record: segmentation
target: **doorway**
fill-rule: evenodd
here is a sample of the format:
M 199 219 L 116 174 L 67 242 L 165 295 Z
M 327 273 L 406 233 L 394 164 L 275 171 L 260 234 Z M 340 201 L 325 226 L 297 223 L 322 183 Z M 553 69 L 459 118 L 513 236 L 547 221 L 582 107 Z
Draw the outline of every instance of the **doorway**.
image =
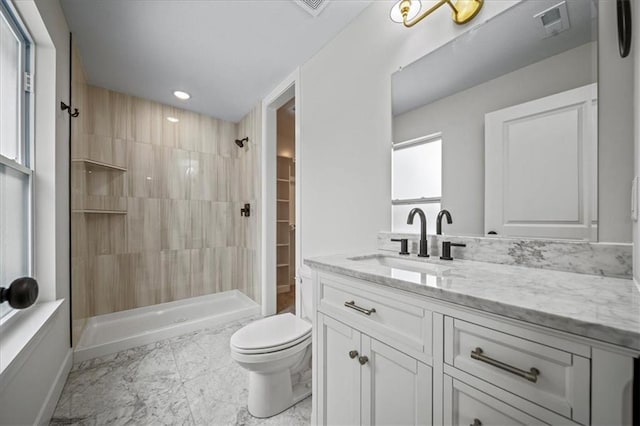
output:
M 262 315 L 267 316 L 282 312 L 292 312 L 300 317 L 300 286 L 299 273 L 301 265 L 301 180 L 300 103 L 299 70 L 295 70 L 264 99 L 262 104 L 263 140 L 261 172 L 262 187 L 261 240 Z
M 295 313 L 295 297 L 296 293 L 295 282 L 295 236 L 296 232 L 295 213 L 295 167 L 296 163 L 295 154 L 295 97 L 277 110 L 276 173 L 277 201 L 276 232 L 276 261 L 277 313 Z

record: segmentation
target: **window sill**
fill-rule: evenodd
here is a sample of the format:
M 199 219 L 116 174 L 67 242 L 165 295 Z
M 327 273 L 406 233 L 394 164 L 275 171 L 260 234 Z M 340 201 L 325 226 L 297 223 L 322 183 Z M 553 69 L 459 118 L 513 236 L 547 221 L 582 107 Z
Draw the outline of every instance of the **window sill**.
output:
M 0 322 L 0 389 L 4 389 L 10 382 L 50 327 L 54 319 L 65 299 L 61 299 L 56 301 L 40 303 L 26 310 L 10 314 Z

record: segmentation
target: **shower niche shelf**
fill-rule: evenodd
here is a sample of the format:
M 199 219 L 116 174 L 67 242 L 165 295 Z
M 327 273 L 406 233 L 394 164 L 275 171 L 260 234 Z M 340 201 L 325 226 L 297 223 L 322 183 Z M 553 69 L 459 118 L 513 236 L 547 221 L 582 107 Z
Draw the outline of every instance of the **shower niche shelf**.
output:
M 119 166 L 98 161 L 94 160 L 86 159 L 72 159 L 72 163 L 80 163 L 80 164 L 84 163 L 88 169 L 91 168 L 110 170 L 115 171 L 126 172 L 127 170 L 125 167 Z
M 72 158 L 71 163 L 74 170 L 72 184 L 72 213 L 88 214 L 98 218 L 102 215 L 127 215 L 127 200 L 125 194 L 126 175 L 127 169 L 122 166 L 86 158 Z

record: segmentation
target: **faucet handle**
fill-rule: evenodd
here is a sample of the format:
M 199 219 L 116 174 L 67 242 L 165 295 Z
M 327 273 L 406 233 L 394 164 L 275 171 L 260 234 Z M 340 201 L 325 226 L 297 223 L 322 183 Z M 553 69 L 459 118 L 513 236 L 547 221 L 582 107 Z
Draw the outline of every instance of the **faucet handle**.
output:
M 408 255 L 410 254 L 408 250 L 408 239 L 391 239 L 392 242 L 400 242 L 401 244 L 401 248 L 399 254 L 402 255 Z
M 451 247 L 466 247 L 466 244 L 460 243 L 453 243 L 449 241 L 443 241 L 442 244 L 442 250 L 440 258 L 442 260 L 453 260 L 453 257 L 451 255 Z

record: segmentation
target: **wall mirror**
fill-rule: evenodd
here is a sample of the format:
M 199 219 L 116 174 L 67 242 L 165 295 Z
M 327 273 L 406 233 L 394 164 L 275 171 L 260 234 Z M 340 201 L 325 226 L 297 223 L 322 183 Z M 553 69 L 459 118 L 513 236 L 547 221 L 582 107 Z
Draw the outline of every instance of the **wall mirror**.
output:
M 453 225 L 444 225 L 445 233 L 452 235 L 489 235 L 598 241 L 598 147 L 597 143 L 598 109 L 598 6 L 596 2 L 581 0 L 523 1 L 396 72 L 392 76 L 393 147 L 392 152 L 392 231 L 397 232 L 416 232 L 405 224 L 408 211 L 417 205 L 427 213 L 430 234 L 435 231 L 435 215 L 443 207 L 453 215 Z

